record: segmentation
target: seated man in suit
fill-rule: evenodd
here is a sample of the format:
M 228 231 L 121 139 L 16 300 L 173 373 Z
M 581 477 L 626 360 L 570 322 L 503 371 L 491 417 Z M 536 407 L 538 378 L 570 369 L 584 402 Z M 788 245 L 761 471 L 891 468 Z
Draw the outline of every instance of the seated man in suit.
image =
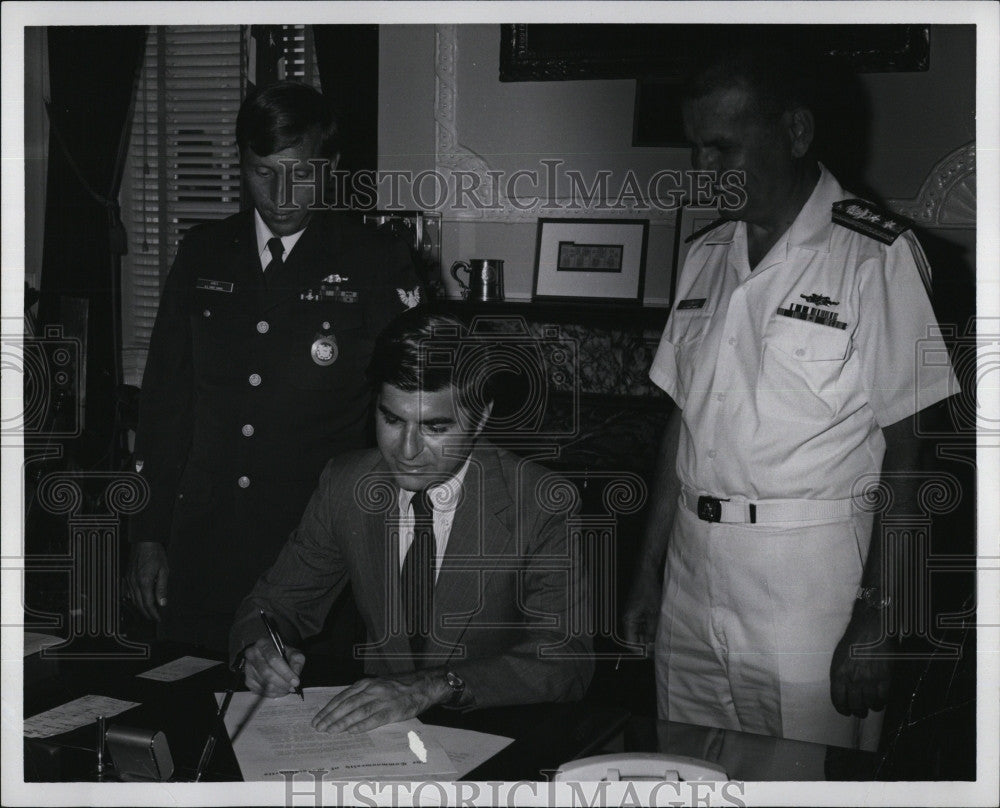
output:
M 570 635 L 570 615 L 583 606 L 580 578 L 570 566 L 565 515 L 544 508 L 546 488 L 563 480 L 491 444 L 480 436 L 493 406 L 489 391 L 488 346 L 467 337 L 458 320 L 413 309 L 389 325 L 378 338 L 368 374 L 377 394 L 376 426 L 378 449 L 342 454 L 329 462 L 300 522 L 276 560 L 238 609 L 230 640 L 231 659 L 245 658 L 245 681 L 251 691 L 278 698 L 298 686 L 305 655 L 289 646 L 286 663 L 276 650 L 258 613 L 262 608 L 292 644 L 319 631 L 334 598 L 350 579 L 369 641 L 355 649 L 370 676 L 339 693 L 314 717 L 313 726 L 323 731 L 362 731 L 417 715 L 436 704 L 470 708 L 582 698 L 593 672 L 589 638 Z

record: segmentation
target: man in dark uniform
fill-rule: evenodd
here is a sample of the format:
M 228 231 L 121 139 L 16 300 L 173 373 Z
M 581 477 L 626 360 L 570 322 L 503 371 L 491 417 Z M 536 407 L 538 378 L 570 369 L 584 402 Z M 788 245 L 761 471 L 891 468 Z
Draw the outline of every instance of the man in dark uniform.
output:
M 337 122 L 327 100 L 312 88 L 290 81 L 256 90 L 242 105 L 235 128 L 244 182 L 254 209 L 190 230 L 181 244 L 161 300 L 145 370 L 135 455 L 136 469 L 148 480 L 152 501 L 132 523 L 129 593 L 143 615 L 159 621 L 159 635 L 224 650 L 235 607 L 269 566 L 302 513 L 324 465 L 332 455 L 366 445 L 371 396 L 364 374 L 377 335 L 391 319 L 420 299 L 420 289 L 406 246 L 322 205 L 323 177 L 337 164 Z

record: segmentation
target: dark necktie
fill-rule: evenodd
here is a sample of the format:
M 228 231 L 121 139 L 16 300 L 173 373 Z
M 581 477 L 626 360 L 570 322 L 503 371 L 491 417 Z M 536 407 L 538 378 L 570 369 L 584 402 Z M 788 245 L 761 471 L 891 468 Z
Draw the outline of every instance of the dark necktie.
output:
M 435 542 L 433 528 L 433 510 L 426 491 L 415 492 L 411 500 L 414 517 L 414 532 L 413 541 L 404 560 L 401 572 L 400 584 L 403 612 L 404 630 L 409 635 L 411 650 L 416 656 L 422 652 L 430 635 L 433 603 Z
M 284 252 L 284 247 L 280 238 L 276 237 L 272 237 L 268 241 L 266 245 L 272 256 L 271 260 L 264 269 L 265 275 L 281 267 L 283 263 L 282 257 Z

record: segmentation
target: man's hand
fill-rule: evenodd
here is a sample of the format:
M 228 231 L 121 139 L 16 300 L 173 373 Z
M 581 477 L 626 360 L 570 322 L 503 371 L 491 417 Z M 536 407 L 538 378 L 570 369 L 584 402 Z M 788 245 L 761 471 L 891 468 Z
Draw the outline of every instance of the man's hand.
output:
M 446 683 L 442 669 L 430 669 L 404 674 L 390 678 L 370 678 L 361 680 L 337 694 L 312 720 L 312 726 L 319 731 L 330 732 L 362 732 L 387 724 L 408 719 L 416 716 L 433 706 L 449 700 L 454 692 Z
M 131 546 L 129 570 L 127 577 L 128 594 L 141 613 L 145 618 L 158 621 L 160 617 L 159 608 L 167 605 L 166 590 L 169 569 L 166 552 L 162 544 L 155 542 L 135 542 Z
M 648 648 L 655 642 L 661 603 L 661 584 L 659 578 L 659 570 L 642 569 L 636 577 L 625 608 L 623 618 L 623 626 L 626 642 L 643 644 L 644 648 Z
M 851 658 L 851 647 L 867 646 L 867 653 L 886 655 L 891 652 L 892 646 L 888 640 L 882 641 L 882 616 L 880 612 L 859 602 L 856 606 L 850 622 L 834 653 L 831 665 L 831 697 L 833 704 L 839 713 L 864 718 L 870 710 L 880 710 L 884 708 L 888 697 L 891 671 L 890 660 L 869 656 Z
M 305 655 L 297 649 L 286 645 L 287 664 L 281 657 L 270 638 L 266 637 L 259 639 L 244 651 L 245 666 L 244 671 L 246 685 L 251 692 L 271 698 L 281 697 L 293 691 L 300 683 L 300 675 L 305 662 Z

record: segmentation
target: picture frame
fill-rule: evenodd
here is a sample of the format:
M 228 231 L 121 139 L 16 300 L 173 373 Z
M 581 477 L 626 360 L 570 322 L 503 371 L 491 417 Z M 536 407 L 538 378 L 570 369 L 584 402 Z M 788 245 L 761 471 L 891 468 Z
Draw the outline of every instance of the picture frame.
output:
M 676 304 L 676 290 L 678 277 L 691 246 L 691 236 L 720 218 L 718 209 L 714 207 L 685 206 L 678 209 L 675 236 L 673 260 L 673 268 L 670 285 L 670 308 Z
M 503 82 L 614 79 L 680 79 L 698 55 L 707 51 L 722 51 L 765 39 L 776 48 L 795 48 L 802 51 L 837 58 L 858 72 L 905 72 L 929 70 L 930 53 L 929 26 L 909 24 L 653 24 L 649 25 L 576 23 L 519 23 L 500 25 L 499 79 Z
M 614 219 L 540 218 L 538 224 L 532 301 L 610 302 L 642 305 L 649 223 L 649 219 Z

